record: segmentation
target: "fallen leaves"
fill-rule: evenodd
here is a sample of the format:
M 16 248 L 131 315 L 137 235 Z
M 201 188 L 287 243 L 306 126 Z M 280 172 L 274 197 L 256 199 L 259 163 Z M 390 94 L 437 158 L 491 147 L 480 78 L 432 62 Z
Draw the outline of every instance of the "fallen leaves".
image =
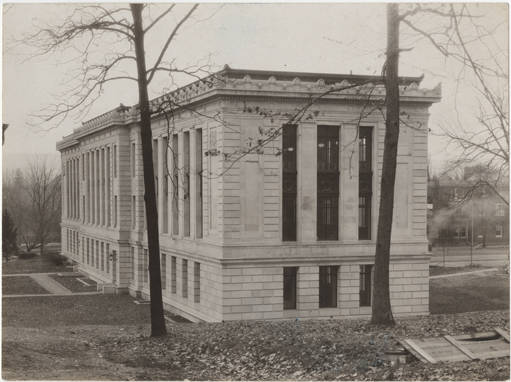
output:
M 152 338 L 128 331 L 120 338 L 102 340 L 100 346 L 110 361 L 153 370 L 153 379 L 164 378 L 169 375 L 196 380 L 391 380 L 476 380 L 481 379 L 504 380 L 509 378 L 509 358 L 461 363 L 426 365 L 417 361 L 406 364 L 392 364 L 385 357 L 385 351 L 395 347 L 397 338 L 435 336 L 449 334 L 454 335 L 463 333 L 467 330 L 487 331 L 495 327 L 504 327 L 508 325 L 508 312 L 478 312 L 453 315 L 441 315 L 399 320 L 394 328 L 377 327 L 364 320 L 349 320 L 265 322 L 232 322 L 213 324 L 172 324 L 173 334 L 163 338 Z

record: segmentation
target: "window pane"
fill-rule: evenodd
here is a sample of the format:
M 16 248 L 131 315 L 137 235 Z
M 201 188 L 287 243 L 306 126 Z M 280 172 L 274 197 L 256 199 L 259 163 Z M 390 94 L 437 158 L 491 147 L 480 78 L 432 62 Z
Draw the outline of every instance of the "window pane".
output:
M 297 271 L 298 267 L 284 267 L 283 274 L 284 281 L 283 284 L 283 291 L 284 309 L 296 309 L 296 289 Z
M 295 125 L 285 125 L 283 128 L 282 143 L 282 166 L 283 170 L 282 185 L 283 194 L 282 217 L 282 227 L 283 241 L 296 241 L 296 232 L 297 228 L 296 211 L 297 185 L 297 138 Z
M 337 307 L 337 280 L 338 266 L 319 266 L 319 307 Z
M 371 306 L 372 281 L 372 271 L 373 265 L 361 265 L 360 268 L 360 306 Z

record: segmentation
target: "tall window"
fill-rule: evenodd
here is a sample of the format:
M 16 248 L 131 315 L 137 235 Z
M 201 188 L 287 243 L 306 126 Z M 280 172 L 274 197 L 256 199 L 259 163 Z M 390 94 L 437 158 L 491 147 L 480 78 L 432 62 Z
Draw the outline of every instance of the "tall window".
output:
M 283 267 L 283 296 L 284 308 L 285 310 L 290 309 L 296 309 L 296 293 L 297 277 L 297 273 L 298 267 Z
M 115 179 L 117 176 L 117 145 L 113 145 L 113 175 Z
M 155 192 L 156 198 L 158 201 L 159 187 L 159 183 L 158 185 L 159 179 L 159 173 L 158 166 L 159 168 L 158 159 L 158 153 L 159 155 L 158 148 L 158 139 L 153 139 L 152 150 L 153 165 L 153 169 L 155 181 Z M 158 207 L 158 202 L 157 205 Z
M 173 183 L 172 187 L 173 191 L 172 196 L 172 232 L 175 236 L 179 234 L 179 177 L 178 158 L 179 154 L 178 149 L 178 135 L 174 133 L 172 143 L 172 154 L 173 158 L 172 175 Z
M 171 293 L 174 294 L 176 293 L 177 289 L 177 260 L 175 256 L 172 256 L 171 259 Z
M 371 240 L 371 213 L 372 191 L 372 127 L 360 127 L 359 132 L 359 240 Z
M 86 262 L 88 266 L 90 260 L 89 245 L 89 238 L 87 238 L 86 241 Z
M 131 281 L 134 282 L 135 280 L 135 249 L 134 247 L 130 247 L 131 255 Z
M 317 153 L 317 234 L 318 240 L 338 240 L 338 210 L 339 188 L 339 128 L 336 126 L 318 126 Z
M 94 262 L 95 258 L 95 252 L 94 247 L 95 249 L 94 244 L 95 242 L 92 238 L 91 240 L 91 264 L 89 264 L 93 267 L 94 267 L 95 261 Z
M 359 296 L 360 306 L 371 306 L 372 282 L 372 273 L 373 265 L 360 265 L 360 277 Z
M 188 295 L 188 262 L 186 259 L 182 259 L 182 297 L 187 299 Z
M 337 307 L 337 282 L 338 266 L 319 266 L 319 308 L 330 307 Z
M 136 196 L 133 195 L 132 198 L 132 204 L 131 208 L 132 218 L 131 216 L 132 229 L 135 229 L 136 225 Z
M 496 229 L 495 232 L 496 238 L 502 238 L 503 236 L 503 226 L 501 225 L 496 225 Z
M 115 228 L 117 225 L 117 210 L 118 198 L 116 194 L 114 197 L 114 203 L 113 210 L 114 220 L 113 224 Z
M 282 135 L 282 158 L 283 162 L 282 166 L 283 170 L 282 185 L 283 194 L 282 211 L 282 241 L 296 241 L 297 237 L 296 233 L 297 231 L 297 180 L 297 129 L 296 125 L 284 125 Z
M 98 270 L 100 267 L 100 263 L 99 265 L 100 257 L 99 246 L 99 242 L 97 239 L 96 243 L 95 254 L 96 252 L 95 266 Z
M 106 260 L 105 258 L 106 264 L 106 272 L 109 273 L 110 273 L 110 246 L 107 242 L 106 246 L 106 250 L 105 255 L 106 253 Z
M 104 244 L 102 241 L 100 245 L 101 251 L 101 263 L 100 267 L 101 271 L 104 271 L 104 263 L 105 259 L 104 252 Z
M 161 289 L 164 290 L 166 289 L 166 254 L 162 253 L 161 256 Z
M 494 215 L 501 217 L 505 216 L 505 207 L 506 207 L 504 203 L 496 203 L 496 214 Z
M 186 131 L 183 135 L 184 143 L 183 141 L 184 166 L 183 173 L 184 175 L 183 184 L 184 214 L 184 236 L 190 236 L 190 133 Z
M 196 134 L 196 195 L 196 238 L 203 238 L 203 178 L 202 174 L 203 170 L 202 145 L 202 129 L 197 129 Z
M 200 303 L 200 263 L 196 262 L 194 262 L 194 302 L 196 303 Z
M 149 270 L 148 269 L 148 249 L 143 248 L 143 270 L 142 268 L 143 273 L 143 282 L 144 284 L 148 283 L 148 274 Z
M 136 149 L 135 142 L 132 142 L 131 149 L 131 174 L 133 178 L 135 175 L 135 162 Z
M 163 182 L 163 193 L 162 197 L 163 201 L 162 212 L 162 218 L 163 222 L 162 227 L 162 233 L 168 233 L 168 197 L 169 199 L 168 190 L 169 177 L 168 170 L 168 138 L 164 136 L 162 146 L 163 144 L 163 172 L 161 181 Z

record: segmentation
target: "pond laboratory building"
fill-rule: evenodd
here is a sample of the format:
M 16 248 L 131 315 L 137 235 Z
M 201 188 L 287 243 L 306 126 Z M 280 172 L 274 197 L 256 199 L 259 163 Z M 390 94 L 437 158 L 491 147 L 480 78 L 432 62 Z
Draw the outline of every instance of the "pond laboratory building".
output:
M 195 321 L 364 317 L 371 314 L 373 272 L 385 130 L 384 107 L 385 89 L 379 76 L 285 72 L 231 69 L 227 68 L 151 101 L 153 152 L 157 196 L 163 301 L 167 309 Z M 62 253 L 106 292 L 125 293 L 144 298 L 149 296 L 148 256 L 140 130 L 138 106 L 121 106 L 84 123 L 56 144 L 62 158 Z M 391 302 L 395 316 L 429 314 L 429 258 L 426 225 L 428 108 L 441 98 L 441 88 L 425 89 L 418 87 L 423 77 L 401 77 L 400 82 L 401 122 L 398 151 L 390 268 Z

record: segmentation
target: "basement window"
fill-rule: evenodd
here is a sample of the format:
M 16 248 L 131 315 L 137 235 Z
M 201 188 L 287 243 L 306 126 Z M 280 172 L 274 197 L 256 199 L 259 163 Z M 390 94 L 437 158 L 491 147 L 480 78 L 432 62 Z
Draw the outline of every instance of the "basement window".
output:
M 298 267 L 283 267 L 283 292 L 284 310 L 289 310 L 296 309 L 296 305 L 297 295 L 296 291 L 297 279 L 297 273 Z
M 337 307 L 337 282 L 338 266 L 319 266 L 319 308 L 333 307 Z
M 372 275 L 373 265 L 360 265 L 360 282 L 359 301 L 361 307 L 366 306 L 371 306 L 372 284 Z

